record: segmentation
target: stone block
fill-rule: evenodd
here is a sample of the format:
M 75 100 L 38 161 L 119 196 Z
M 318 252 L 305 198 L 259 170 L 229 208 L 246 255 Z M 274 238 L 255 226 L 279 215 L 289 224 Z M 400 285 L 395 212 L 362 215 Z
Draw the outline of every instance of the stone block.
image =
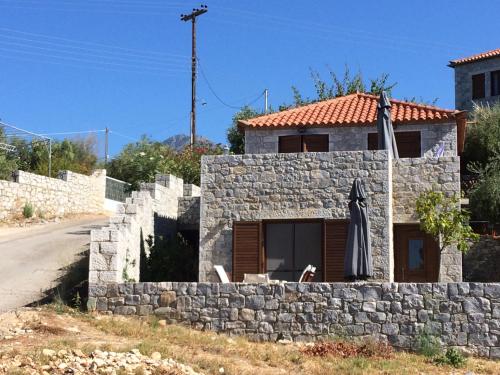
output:
M 173 307 L 176 305 L 176 301 L 177 299 L 175 291 L 165 291 L 160 295 L 159 304 L 160 307 Z

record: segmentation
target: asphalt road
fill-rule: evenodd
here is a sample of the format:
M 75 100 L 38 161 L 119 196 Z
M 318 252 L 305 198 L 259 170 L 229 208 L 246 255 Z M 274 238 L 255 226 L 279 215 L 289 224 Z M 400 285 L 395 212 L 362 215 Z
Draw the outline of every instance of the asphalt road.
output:
M 0 312 L 17 308 L 38 300 L 43 296 L 42 292 L 55 286 L 56 279 L 60 276 L 62 268 L 74 262 L 79 254 L 88 248 L 90 241 L 90 230 L 106 224 L 108 219 L 103 216 L 93 216 L 76 219 L 67 220 L 57 223 L 51 223 L 24 228 L 0 228 Z

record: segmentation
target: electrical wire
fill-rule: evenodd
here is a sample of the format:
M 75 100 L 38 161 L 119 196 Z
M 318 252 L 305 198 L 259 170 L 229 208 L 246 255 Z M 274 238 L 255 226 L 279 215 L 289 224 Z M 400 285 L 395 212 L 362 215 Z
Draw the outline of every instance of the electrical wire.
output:
M 208 79 L 205 73 L 199 60 L 200 59 L 197 59 L 201 74 L 208 87 L 210 91 L 219 102 L 225 106 L 232 109 L 238 109 L 238 110 L 245 106 L 249 106 L 251 105 L 264 96 L 264 91 L 256 98 L 247 104 L 240 106 L 231 105 L 226 102 L 216 93 Z
M 134 54 L 138 54 L 140 56 L 148 55 L 157 56 L 162 56 L 165 58 L 170 57 L 184 60 L 190 58 L 189 56 L 185 55 L 176 54 L 154 51 L 139 49 L 130 48 L 101 43 L 78 40 L 62 37 L 45 34 L 30 32 L 23 31 L 4 27 L 0 27 L 0 30 L 9 32 L 11 33 L 37 37 L 47 39 L 51 39 L 78 45 L 85 45 L 104 48 L 112 50 L 121 51 Z

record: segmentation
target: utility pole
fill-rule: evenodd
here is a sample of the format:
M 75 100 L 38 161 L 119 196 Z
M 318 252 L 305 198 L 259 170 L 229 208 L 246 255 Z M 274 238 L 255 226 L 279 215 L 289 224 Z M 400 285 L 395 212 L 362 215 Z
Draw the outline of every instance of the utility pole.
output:
M 196 139 L 196 72 L 196 66 L 197 62 L 196 53 L 196 17 L 200 16 L 208 11 L 208 7 L 205 5 L 201 5 L 200 8 L 193 8 L 193 12 L 187 15 L 181 14 L 181 20 L 186 22 L 188 21 L 192 21 L 192 97 L 191 104 L 190 125 L 191 131 L 190 146 L 193 147 L 195 143 Z
M 268 113 L 268 95 L 269 93 L 267 87 L 264 91 L 265 107 L 265 113 Z
M 107 126 L 105 129 L 105 166 L 107 166 L 108 162 L 108 154 L 109 136 L 109 129 Z

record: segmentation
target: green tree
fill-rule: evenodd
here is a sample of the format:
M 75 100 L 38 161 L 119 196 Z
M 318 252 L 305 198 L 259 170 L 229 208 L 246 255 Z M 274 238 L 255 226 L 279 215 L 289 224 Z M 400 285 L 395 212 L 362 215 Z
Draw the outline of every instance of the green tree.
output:
M 397 83 L 389 83 L 389 74 L 384 73 L 377 77 L 365 81 L 361 71 L 352 75 L 348 66 L 346 65 L 343 73 L 340 78 L 333 70 L 329 68 L 330 81 L 324 80 L 318 71 L 311 69 L 310 72 L 313 82 L 315 90 L 315 97 L 311 98 L 304 98 L 296 86 L 292 86 L 293 102 L 293 106 L 299 106 L 351 94 L 358 92 L 363 93 L 369 93 L 379 95 L 382 91 L 386 91 L 390 95 Z M 287 106 L 281 106 L 284 108 Z
M 233 116 L 232 121 L 232 125 L 228 128 L 227 133 L 227 139 L 229 143 L 230 152 L 234 154 L 243 154 L 245 151 L 244 137 L 244 133 L 239 130 L 238 125 L 238 121 L 252 118 L 263 114 L 248 106 L 245 106 L 238 112 Z
M 420 194 L 416 202 L 416 210 L 422 230 L 431 235 L 439 244 L 441 252 L 452 245 L 456 245 L 459 251 L 465 253 L 469 250 L 471 243 L 478 240 L 479 236 L 475 234 L 469 224 L 469 213 L 460 208 L 460 198 L 457 196 L 447 197 L 443 192 L 431 190 Z
M 471 211 L 475 218 L 483 220 L 487 220 L 492 223 L 500 223 L 500 157 L 488 162 L 485 167 L 477 169 L 479 176 L 479 180 L 473 187 L 469 195 L 469 200 Z
M 125 181 L 132 184 L 132 189 L 138 189 L 140 182 L 154 182 L 156 174 L 172 174 L 183 179 L 185 183 L 200 184 L 201 157 L 204 155 L 221 154 L 223 151 L 219 145 L 214 147 L 204 145 L 196 146 L 192 149 L 188 147 L 181 151 L 177 152 L 160 142 L 155 142 L 144 136 L 140 142 L 128 144 L 122 150 L 108 165 L 107 171 L 109 176 Z
M 468 126 L 464 152 L 462 156 L 462 160 L 468 171 L 475 174 L 479 177 L 469 194 L 470 206 L 472 213 L 476 219 L 487 220 L 493 223 L 500 223 L 500 102 L 490 107 L 486 107 L 476 106 L 472 114 L 473 123 Z
M 500 155 L 500 102 L 493 106 L 487 107 L 476 106 L 472 113 L 473 124 L 468 124 L 464 150 L 462 158 L 466 164 L 467 168 L 477 169 L 477 167 L 484 167 L 492 160 L 496 158 Z

